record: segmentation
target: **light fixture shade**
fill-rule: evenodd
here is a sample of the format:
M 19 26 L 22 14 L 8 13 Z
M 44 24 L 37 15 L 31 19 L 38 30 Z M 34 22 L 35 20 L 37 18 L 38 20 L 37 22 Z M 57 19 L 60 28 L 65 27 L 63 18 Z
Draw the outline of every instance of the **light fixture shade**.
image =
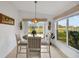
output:
M 37 23 L 38 21 L 36 17 L 36 5 L 37 1 L 34 1 L 35 5 L 35 18 L 32 19 L 33 24 L 34 23 Z
M 37 23 L 38 21 L 38 19 L 37 18 L 33 18 L 32 21 L 33 23 Z

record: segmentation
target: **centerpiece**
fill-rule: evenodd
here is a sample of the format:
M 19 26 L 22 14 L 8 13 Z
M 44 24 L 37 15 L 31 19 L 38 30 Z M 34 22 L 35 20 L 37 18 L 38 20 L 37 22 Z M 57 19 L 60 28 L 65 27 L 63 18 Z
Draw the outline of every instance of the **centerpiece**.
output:
M 35 37 L 36 31 L 37 30 L 34 30 L 32 31 L 33 37 Z

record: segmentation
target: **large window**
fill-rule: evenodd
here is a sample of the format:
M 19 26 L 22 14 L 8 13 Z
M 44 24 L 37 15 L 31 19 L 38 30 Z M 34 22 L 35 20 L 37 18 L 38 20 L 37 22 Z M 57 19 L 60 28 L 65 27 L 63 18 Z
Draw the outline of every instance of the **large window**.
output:
M 63 20 L 59 20 L 58 23 L 58 32 L 57 30 L 58 34 L 58 40 L 60 40 L 64 42 L 66 42 L 66 20 L 64 18 Z
M 30 35 L 32 35 L 32 30 L 34 30 L 35 28 L 37 35 L 38 35 L 42 37 L 44 36 L 44 31 L 45 29 L 44 28 L 45 24 L 44 26 L 45 22 L 40 22 L 33 24 L 35 23 L 29 22 L 28 21 L 29 26 L 28 33 Z
M 69 45 L 77 49 L 79 49 L 79 14 L 78 16 L 74 16 L 69 18 L 69 26 L 68 27 L 69 37 L 68 42 L 69 40 Z
M 79 50 L 79 15 L 75 15 L 77 16 L 73 16 L 66 19 L 64 19 L 57 21 L 58 26 L 57 27 L 57 39 L 63 42 L 67 42 L 67 46 L 68 45 L 74 48 Z M 68 27 L 67 28 L 67 26 L 68 26 Z

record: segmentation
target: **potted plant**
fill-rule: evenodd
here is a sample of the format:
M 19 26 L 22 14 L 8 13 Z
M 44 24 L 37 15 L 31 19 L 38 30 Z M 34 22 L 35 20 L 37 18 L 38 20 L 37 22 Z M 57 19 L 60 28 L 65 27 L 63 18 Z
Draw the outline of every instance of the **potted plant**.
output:
M 34 30 L 32 31 L 33 37 L 35 37 L 36 31 L 37 30 Z

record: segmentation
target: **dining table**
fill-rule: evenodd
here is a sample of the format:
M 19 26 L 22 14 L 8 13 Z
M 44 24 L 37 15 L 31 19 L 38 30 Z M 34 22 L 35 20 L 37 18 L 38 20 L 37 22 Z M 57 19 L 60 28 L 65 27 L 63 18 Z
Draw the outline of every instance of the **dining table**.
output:
M 23 39 L 27 40 L 29 36 L 30 37 L 33 37 L 33 35 L 25 35 L 24 34 Z M 40 37 L 42 36 L 35 35 L 35 37 Z

